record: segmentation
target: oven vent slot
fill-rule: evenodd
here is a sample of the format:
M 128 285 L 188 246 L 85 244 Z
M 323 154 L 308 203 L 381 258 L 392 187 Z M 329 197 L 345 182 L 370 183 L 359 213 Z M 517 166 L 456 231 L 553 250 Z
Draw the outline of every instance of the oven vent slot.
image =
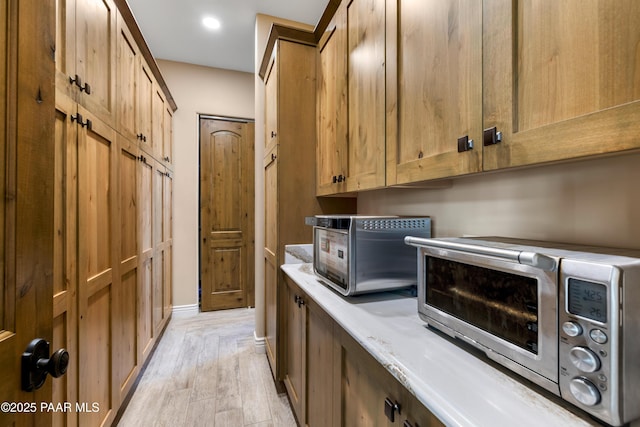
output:
M 418 218 L 414 219 L 378 219 L 362 220 L 362 230 L 390 230 L 413 229 L 411 230 L 420 229 L 428 229 L 429 227 L 428 219 L 423 219 Z

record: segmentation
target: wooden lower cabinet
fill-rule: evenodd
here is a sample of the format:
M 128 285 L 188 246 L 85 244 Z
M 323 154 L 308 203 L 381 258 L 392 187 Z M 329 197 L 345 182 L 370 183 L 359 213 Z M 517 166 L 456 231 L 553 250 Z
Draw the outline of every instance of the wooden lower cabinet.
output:
M 55 147 L 54 163 L 53 330 L 52 348 L 66 348 L 71 354 L 67 374 L 52 384 L 52 403 L 75 402 L 94 404 L 90 411 L 53 413 L 53 425 L 92 426 L 111 424 L 131 389 L 171 313 L 171 176 L 162 165 L 140 150 L 136 143 L 123 136 L 62 92 L 56 91 Z
M 292 287 L 287 279 L 287 284 L 283 298 L 285 302 L 287 316 L 286 321 L 286 334 L 287 338 L 286 353 L 286 366 L 284 378 L 284 383 L 293 409 L 300 424 L 306 421 L 305 411 L 306 407 L 304 399 L 307 393 L 305 391 L 306 344 L 307 311 L 302 293 L 293 286 Z
M 283 329 L 286 359 L 284 381 L 295 416 L 300 426 L 392 426 L 413 427 L 444 426 L 441 422 L 429 411 L 376 360 L 363 348 L 289 278 L 285 277 L 286 288 L 284 308 L 286 312 L 286 325 Z

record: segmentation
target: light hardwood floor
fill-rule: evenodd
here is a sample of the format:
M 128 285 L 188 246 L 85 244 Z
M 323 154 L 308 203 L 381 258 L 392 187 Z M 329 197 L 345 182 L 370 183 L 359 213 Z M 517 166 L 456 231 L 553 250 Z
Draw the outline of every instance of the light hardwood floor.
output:
M 255 322 L 253 309 L 236 309 L 204 313 L 188 318 L 172 318 L 153 355 L 120 421 L 117 426 L 202 426 L 229 427 L 248 426 L 263 427 L 296 426 L 286 395 L 277 393 L 265 355 L 256 353 L 253 336 Z

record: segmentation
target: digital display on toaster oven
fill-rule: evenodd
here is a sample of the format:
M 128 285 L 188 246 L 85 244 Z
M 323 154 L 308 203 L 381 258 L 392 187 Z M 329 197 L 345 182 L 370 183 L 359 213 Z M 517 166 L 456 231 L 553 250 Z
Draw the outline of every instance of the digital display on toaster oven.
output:
M 599 322 L 606 323 L 607 319 L 607 289 L 605 285 L 601 284 L 572 278 L 568 279 L 568 311 L 573 314 Z

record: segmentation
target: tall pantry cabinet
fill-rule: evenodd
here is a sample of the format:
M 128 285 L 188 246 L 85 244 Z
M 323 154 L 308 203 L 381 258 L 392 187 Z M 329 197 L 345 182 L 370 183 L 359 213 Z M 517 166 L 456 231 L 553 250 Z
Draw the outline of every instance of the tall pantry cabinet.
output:
M 54 425 L 98 426 L 112 423 L 171 314 L 171 270 L 172 142 L 171 119 L 175 105 L 124 0 L 57 0 L 56 14 L 56 80 L 54 243 L 53 348 L 67 347 L 71 356 L 67 375 L 53 382 L 53 402 L 89 402 L 98 404 L 99 411 L 53 414 Z
M 285 292 L 286 287 L 280 267 L 284 262 L 284 246 L 288 244 L 303 244 L 312 242 L 312 227 L 305 225 L 305 217 L 319 214 L 356 212 L 355 199 L 346 198 L 324 200 L 315 196 L 316 81 L 316 51 L 313 33 L 273 24 L 261 66 L 260 75 L 265 83 L 265 155 L 264 159 L 265 227 L 264 267 L 265 271 L 265 316 L 266 352 L 274 377 L 278 380 L 283 380 L 286 349 L 280 345 L 282 332 L 287 327 Z

